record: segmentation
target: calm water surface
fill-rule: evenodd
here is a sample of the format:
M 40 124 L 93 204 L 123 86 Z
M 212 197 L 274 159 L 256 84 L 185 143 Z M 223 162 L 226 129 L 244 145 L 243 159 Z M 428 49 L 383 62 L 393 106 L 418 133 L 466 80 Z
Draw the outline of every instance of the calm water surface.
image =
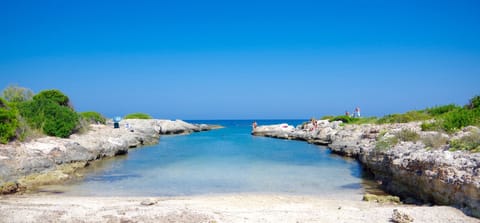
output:
M 223 125 L 227 128 L 210 131 L 178 136 L 162 136 L 158 145 L 150 146 L 132 150 L 125 156 L 97 162 L 86 170 L 86 178 L 81 182 L 60 188 L 63 194 L 70 195 L 107 196 L 174 196 L 233 193 L 245 193 L 313 195 L 344 199 L 360 199 L 365 189 L 365 181 L 362 177 L 362 169 L 358 162 L 334 155 L 326 148 L 309 144 L 305 142 L 250 136 L 251 121 L 241 121 L 201 121 L 201 123 L 211 123 Z M 258 121 L 258 125 L 277 123 L 282 123 L 276 119 L 271 121 Z M 291 124 L 300 124 L 301 121 L 287 120 Z M 43 188 L 46 191 L 55 189 L 51 188 Z

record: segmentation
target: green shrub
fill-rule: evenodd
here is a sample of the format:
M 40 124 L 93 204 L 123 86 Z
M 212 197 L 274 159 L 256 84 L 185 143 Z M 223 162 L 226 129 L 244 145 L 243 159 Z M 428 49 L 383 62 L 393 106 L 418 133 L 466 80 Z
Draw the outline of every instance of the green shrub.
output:
M 460 109 L 449 112 L 442 116 L 442 128 L 448 132 L 453 132 L 467 126 L 472 125 L 478 125 L 480 122 L 480 109 L 468 110 L 470 109 Z
M 410 111 L 403 114 L 393 114 L 387 115 L 381 118 L 377 121 L 378 124 L 393 123 L 406 123 L 414 121 L 421 121 L 431 119 L 431 116 L 426 113 L 422 111 Z
M 73 111 L 67 107 L 59 106 L 55 104 L 51 104 L 45 110 L 45 121 L 43 126 L 43 130 L 47 135 L 60 137 L 65 138 L 71 135 L 79 122 L 78 115 Z
M 438 148 L 442 146 L 447 144 L 448 138 L 443 136 L 441 133 L 437 133 L 433 135 L 429 135 L 421 138 L 421 140 L 425 145 L 428 148 Z
M 323 116 L 320 120 L 330 120 L 334 118 L 336 116 L 329 115 L 325 115 L 327 116 Z
M 61 106 L 71 107 L 70 105 L 70 101 L 68 97 L 60 91 L 55 89 L 51 89 L 53 90 L 45 90 L 40 92 L 33 97 L 34 100 L 41 100 L 43 99 L 50 100 L 56 103 Z
M 395 146 L 398 142 L 398 138 L 394 136 L 389 136 L 391 137 L 381 137 L 381 138 L 377 140 L 375 147 L 376 150 L 386 150 Z
M 22 116 L 32 128 L 42 130 L 45 134 L 53 136 L 62 137 L 67 137 L 74 132 L 75 129 L 79 122 L 78 116 L 71 108 L 59 105 L 58 101 L 50 100 L 44 97 L 34 97 L 34 100 L 20 103 L 18 107 Z
M 478 131 L 473 131 L 468 135 L 464 136 L 461 138 L 456 140 L 452 140 L 450 143 L 450 150 L 454 151 L 457 150 L 464 150 L 472 152 L 480 152 L 480 132 Z
M 17 113 L 18 112 L 14 109 L 9 107 L 4 99 L 0 98 L 0 143 L 4 143 L 3 144 L 7 143 L 16 136 L 16 130 L 18 126 Z
M 362 117 L 360 118 L 354 118 L 350 124 L 373 124 L 377 122 L 378 118 L 376 117 Z
M 129 114 L 124 117 L 124 119 L 151 119 L 153 118 L 149 115 L 144 113 L 131 113 L 133 114 Z
M 443 130 L 441 120 L 435 120 L 437 121 L 429 122 L 423 122 L 421 125 L 422 132 L 423 131 L 441 131 Z
M 32 137 L 38 137 L 42 135 L 40 130 L 34 129 L 30 127 L 30 126 L 25 119 L 20 115 L 18 115 L 18 126 L 16 132 L 16 139 L 23 141 Z
M 88 112 L 83 112 L 79 113 L 81 117 L 90 123 L 98 123 L 105 124 L 106 122 L 106 118 L 99 113 L 98 112 L 90 111 L 86 111 Z
M 431 108 L 427 108 L 425 111 L 429 114 L 435 117 L 449 112 L 452 111 L 457 110 L 462 108 L 454 104 L 450 104 L 448 105 L 440 106 L 436 106 Z
M 480 108 L 480 95 L 477 95 L 473 97 L 469 100 L 469 104 L 466 105 L 467 108 L 472 109 Z
M 352 122 L 352 121 L 357 118 L 354 118 L 349 116 L 344 115 L 338 116 L 337 116 L 330 119 L 330 121 L 342 121 L 344 123 L 348 123 Z
M 398 139 L 398 140 L 402 141 L 406 141 L 417 142 L 420 137 L 418 133 L 412 130 L 408 129 L 402 129 L 402 130 L 396 133 L 395 135 Z
M 42 129 L 45 119 L 44 115 L 44 111 L 47 106 L 47 104 L 56 104 L 50 100 L 40 99 L 39 100 L 35 100 L 19 103 L 17 106 L 19 110 L 21 116 L 27 121 L 28 125 L 35 129 Z

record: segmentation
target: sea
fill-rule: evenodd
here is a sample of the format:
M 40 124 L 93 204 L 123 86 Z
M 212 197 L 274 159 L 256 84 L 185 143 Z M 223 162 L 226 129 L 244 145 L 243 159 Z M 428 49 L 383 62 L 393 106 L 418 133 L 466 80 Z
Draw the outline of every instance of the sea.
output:
M 378 189 L 368 173 L 362 168 L 358 161 L 333 154 L 327 147 L 310 144 L 306 142 L 251 136 L 251 125 L 254 120 L 190 120 L 191 123 L 221 124 L 225 128 L 185 135 L 161 136 L 159 144 L 129 150 L 129 154 L 95 162 L 83 171 L 84 176 L 81 180 L 62 185 L 49 186 L 40 188 L 40 192 L 80 196 L 183 196 L 233 194 L 277 194 L 317 196 L 332 199 L 343 199 L 360 200 L 365 191 Z M 256 120 L 259 125 L 286 123 L 296 126 L 306 120 Z

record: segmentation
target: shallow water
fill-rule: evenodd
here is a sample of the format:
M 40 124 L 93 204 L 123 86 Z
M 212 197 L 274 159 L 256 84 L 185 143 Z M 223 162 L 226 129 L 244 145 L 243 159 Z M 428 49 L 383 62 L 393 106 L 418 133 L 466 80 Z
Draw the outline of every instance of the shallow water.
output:
M 60 192 L 69 195 L 107 196 L 177 196 L 234 193 L 245 193 L 315 195 L 337 199 L 360 199 L 369 181 L 363 178 L 362 168 L 357 161 L 334 155 L 326 148 L 299 141 L 292 141 L 250 136 L 251 121 L 210 121 L 210 123 L 223 125 L 227 128 L 205 132 L 176 136 L 162 136 L 159 144 L 128 151 L 128 155 L 97 162 L 86 170 L 86 177 L 82 182 L 60 187 L 44 187 L 43 191 Z M 258 121 L 259 125 L 282 122 L 278 121 Z M 301 122 L 289 120 L 289 123 L 298 124 Z

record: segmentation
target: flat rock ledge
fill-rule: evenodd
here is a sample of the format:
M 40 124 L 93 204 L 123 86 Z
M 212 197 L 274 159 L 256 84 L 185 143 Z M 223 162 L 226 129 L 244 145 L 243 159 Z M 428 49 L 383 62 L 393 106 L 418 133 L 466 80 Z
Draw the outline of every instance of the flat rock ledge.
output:
M 128 149 L 158 143 L 160 135 L 181 134 L 186 134 L 220 128 L 220 126 L 201 124 L 192 124 L 179 120 L 137 119 L 129 119 L 120 121 L 120 128 L 113 128 L 111 121 L 105 125 L 90 125 L 90 130 L 82 134 L 73 134 L 68 138 L 46 137 L 38 138 L 28 142 L 14 142 L 4 145 L 0 145 L 0 194 L 9 194 L 24 191 L 39 185 L 62 182 L 70 178 L 77 169 L 85 167 L 91 161 L 128 153 Z
M 477 127 L 468 127 L 452 136 L 435 132 L 425 132 L 421 130 L 419 122 L 377 125 L 373 124 L 353 125 L 341 125 L 340 121 L 332 122 L 325 120 L 318 120 L 316 128 L 310 123 L 295 127 L 285 123 L 276 125 L 259 126 L 252 131 L 252 135 L 286 139 L 301 140 L 316 144 L 328 146 L 335 153 L 356 158 L 368 169 L 374 174 L 376 179 L 385 190 L 402 198 L 408 203 L 423 202 L 432 204 L 449 205 L 459 208 L 467 214 L 480 218 L 480 153 L 472 153 L 464 151 L 449 151 L 449 146 L 445 144 L 436 148 L 431 148 L 425 145 L 422 140 L 414 142 L 406 141 L 401 141 L 395 145 L 380 149 L 376 146 L 378 138 L 393 135 L 405 129 L 417 132 L 422 139 L 433 135 L 445 137 L 445 141 L 467 134 L 472 128 L 478 131 Z

